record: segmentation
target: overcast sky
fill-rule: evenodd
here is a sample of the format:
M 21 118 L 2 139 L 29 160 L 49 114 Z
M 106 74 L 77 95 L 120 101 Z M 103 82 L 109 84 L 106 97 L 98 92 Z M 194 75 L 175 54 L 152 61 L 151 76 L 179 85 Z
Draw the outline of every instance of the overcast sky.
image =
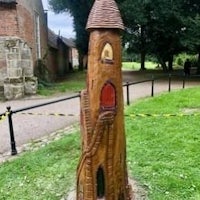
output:
M 60 30 L 60 35 L 69 38 L 73 38 L 75 37 L 75 33 L 73 31 L 73 22 L 72 17 L 68 14 L 67 13 L 63 14 L 54 14 L 50 9 L 48 5 L 48 0 L 42 0 L 43 4 L 44 10 L 48 10 L 48 27 L 52 30 L 57 34 L 58 34 Z

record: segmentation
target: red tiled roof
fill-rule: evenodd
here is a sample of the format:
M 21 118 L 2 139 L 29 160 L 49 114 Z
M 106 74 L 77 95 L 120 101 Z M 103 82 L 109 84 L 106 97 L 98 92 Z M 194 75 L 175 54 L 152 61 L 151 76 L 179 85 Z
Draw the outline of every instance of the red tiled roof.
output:
M 113 28 L 120 29 L 124 30 L 124 26 L 122 20 L 118 7 L 115 1 L 113 0 L 95 0 L 94 4 L 91 11 L 89 15 L 88 21 L 86 27 L 87 30 L 97 28 Z

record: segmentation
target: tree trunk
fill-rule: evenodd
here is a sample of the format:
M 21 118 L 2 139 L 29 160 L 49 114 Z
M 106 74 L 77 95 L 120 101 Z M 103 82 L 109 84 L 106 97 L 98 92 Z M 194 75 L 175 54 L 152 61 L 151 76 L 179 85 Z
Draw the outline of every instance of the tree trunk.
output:
M 146 70 L 145 65 L 145 55 L 146 57 L 145 51 L 141 51 L 141 70 Z
M 141 70 L 145 70 L 145 54 L 146 56 L 145 47 L 145 27 L 143 26 L 141 26 Z
M 168 70 L 167 66 L 165 62 L 166 61 L 161 60 L 161 65 L 163 69 L 163 71 L 167 72 Z
M 79 53 L 79 70 L 81 71 L 85 69 L 87 69 L 87 65 L 88 59 L 87 60 L 88 56 L 81 53 Z
M 197 69 L 197 74 L 200 74 L 200 53 L 199 51 L 198 56 Z
M 83 54 L 79 52 L 79 66 L 78 67 L 79 71 L 83 71 L 83 61 L 84 55 Z
M 86 69 L 87 69 L 88 61 L 88 55 L 84 55 L 83 58 L 83 68 Z
M 168 67 L 169 71 L 172 71 L 173 69 L 173 55 L 170 55 L 169 58 L 168 63 Z
M 163 69 L 163 71 L 168 71 L 167 65 L 166 64 L 164 60 L 161 56 L 158 56 L 158 60 L 161 65 L 161 66 Z

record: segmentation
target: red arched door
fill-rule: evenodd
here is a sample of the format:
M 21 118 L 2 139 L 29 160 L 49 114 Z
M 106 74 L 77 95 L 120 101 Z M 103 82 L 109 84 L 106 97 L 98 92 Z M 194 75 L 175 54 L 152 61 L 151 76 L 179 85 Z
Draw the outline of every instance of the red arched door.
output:
M 107 82 L 103 87 L 101 93 L 101 97 L 100 102 L 101 110 L 105 111 L 108 110 L 115 110 L 116 106 L 116 93 L 114 85 L 109 82 Z

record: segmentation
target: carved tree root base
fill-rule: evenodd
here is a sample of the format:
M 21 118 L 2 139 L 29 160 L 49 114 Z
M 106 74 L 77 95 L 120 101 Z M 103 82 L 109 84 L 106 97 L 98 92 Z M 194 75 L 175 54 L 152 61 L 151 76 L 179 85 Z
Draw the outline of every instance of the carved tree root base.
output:
M 131 179 L 129 179 L 129 184 L 131 185 L 133 192 L 133 196 L 132 200 L 147 200 L 147 191 L 145 191 L 145 189 L 138 185 L 138 184 L 135 180 Z M 76 198 L 76 189 L 74 189 L 67 195 L 65 195 L 67 196 L 61 199 L 62 200 L 75 200 Z M 105 199 L 101 199 L 99 200 L 103 200 Z

